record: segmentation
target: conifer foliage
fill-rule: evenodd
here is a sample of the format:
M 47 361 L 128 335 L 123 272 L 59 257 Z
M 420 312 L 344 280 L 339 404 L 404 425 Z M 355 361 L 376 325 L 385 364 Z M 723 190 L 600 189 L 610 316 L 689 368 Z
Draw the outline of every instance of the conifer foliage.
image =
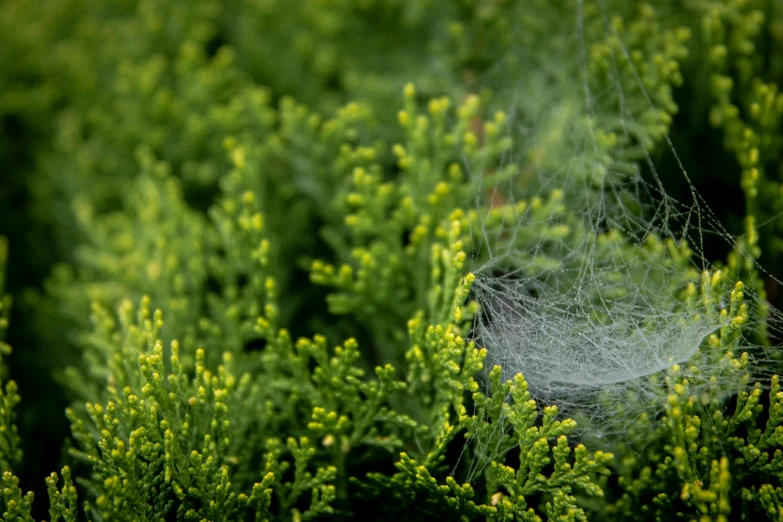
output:
M 775 307 L 783 190 L 780 163 L 783 70 L 774 57 L 783 50 L 783 4 L 775 0 L 741 0 L 645 3 L 595 0 L 5 0 L 0 3 L 0 164 L 7 170 L 0 183 L 0 514 L 4 521 L 279 521 L 372 519 L 533 521 L 638 520 L 783 520 L 783 393 L 779 384 L 782 317 Z M 735 187 L 727 208 L 697 191 L 696 139 L 708 140 L 725 161 L 709 174 Z M 661 331 L 663 317 L 688 351 L 675 351 L 671 334 L 659 359 L 640 370 L 631 357 L 610 352 Z M 576 385 L 557 372 L 568 367 L 557 347 L 576 339 L 595 356 L 588 368 L 607 382 Z M 35 458 L 51 404 L 62 400 L 69 429 L 57 460 Z M 622 309 L 629 290 L 661 294 Z M 665 300 L 667 311 L 639 309 L 639 304 Z M 612 312 L 633 308 L 634 316 L 618 323 Z M 619 359 L 627 371 L 618 379 L 608 363 Z M 573 303 L 548 297 L 566 286 Z M 685 185 L 689 203 L 668 195 Z M 58 397 L 41 397 L 39 389 L 57 389 Z M 554 329 L 563 343 L 543 342 Z

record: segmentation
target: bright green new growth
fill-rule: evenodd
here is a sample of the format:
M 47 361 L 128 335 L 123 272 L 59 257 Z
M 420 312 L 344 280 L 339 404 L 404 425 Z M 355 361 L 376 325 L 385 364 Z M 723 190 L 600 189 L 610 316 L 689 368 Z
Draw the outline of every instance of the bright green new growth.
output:
M 783 420 L 775 350 L 779 314 L 765 302 L 759 250 L 778 248 L 756 228 L 778 208 L 764 199 L 778 184 L 761 167 L 778 157 L 777 88 L 747 47 L 779 32 L 774 10 L 764 14 L 753 1 L 653 6 L 626 2 L 364 1 L 150 1 L 104 2 L 7 0 L 0 7 L 0 54 L 1 161 L 13 164 L 31 201 L 26 211 L 52 235 L 30 230 L 55 264 L 40 293 L 19 294 L 31 346 L 40 357 L 36 371 L 54 373 L 71 401 L 62 473 L 19 485 L 26 472 L 15 415 L 27 408 L 3 368 L 0 425 L 3 520 L 33 520 L 47 486 L 50 520 L 350 520 L 364 512 L 379 520 L 726 520 L 730 517 L 783 519 Z M 687 205 L 667 197 L 653 154 L 664 150 L 678 110 L 673 89 L 708 76 L 712 73 L 710 120 L 725 132 L 727 150 L 739 160 L 746 202 L 745 235 L 734 241 L 697 193 Z M 733 246 L 725 265 L 708 261 L 699 240 L 713 232 Z M 663 346 L 651 368 L 628 363 L 619 373 L 615 347 L 637 345 L 639 359 Z M 595 348 L 588 365 L 556 367 L 576 338 Z M 73 348 L 66 367 L 47 367 L 47 353 L 66 353 Z M 1 297 L 0 338 L 8 326 L 10 298 Z M 520 337 L 539 335 L 520 353 Z M 1 243 L 0 275 L 7 256 Z

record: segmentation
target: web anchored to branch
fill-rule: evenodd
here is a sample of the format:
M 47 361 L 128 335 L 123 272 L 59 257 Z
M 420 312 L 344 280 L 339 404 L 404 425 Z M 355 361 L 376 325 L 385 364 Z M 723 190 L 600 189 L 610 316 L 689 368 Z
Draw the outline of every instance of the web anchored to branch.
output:
M 505 379 L 522 372 L 534 397 L 542 403 L 559 405 L 561 413 L 578 419 L 584 437 L 624 436 L 630 418 L 655 418 L 668 394 L 664 377 L 669 368 L 683 363 L 702 377 L 691 379 L 695 387 L 701 382 L 726 398 L 737 391 L 737 382 L 719 380 L 727 349 L 749 354 L 748 373 L 763 379 L 766 357 L 761 345 L 776 342 L 781 315 L 758 296 L 759 288 L 736 286 L 737 281 L 759 268 L 747 251 L 748 238 L 735 239 L 725 230 L 691 182 L 667 133 L 675 109 L 669 86 L 679 83 L 678 61 L 685 59 L 686 30 L 652 30 L 656 15 L 643 9 L 629 28 L 602 3 L 570 2 L 571 21 L 554 34 L 520 29 L 516 50 L 483 79 L 505 95 L 495 99 L 511 107 L 505 130 L 515 145 L 504 160 L 504 176 L 498 176 L 481 165 L 467 165 L 476 182 L 476 206 L 481 217 L 473 233 L 474 297 L 481 306 L 474 323 L 474 339 L 488 350 L 487 367 L 501 365 Z M 664 182 L 653 155 L 671 153 L 679 170 L 675 176 L 687 185 L 691 201 L 681 203 L 668 195 Z M 706 258 L 703 243 L 707 234 L 724 239 L 733 250 L 734 267 Z M 666 54 L 650 55 L 650 49 L 667 49 Z M 543 11 L 556 8 L 542 3 L 535 7 Z M 554 13 L 538 13 L 542 20 Z

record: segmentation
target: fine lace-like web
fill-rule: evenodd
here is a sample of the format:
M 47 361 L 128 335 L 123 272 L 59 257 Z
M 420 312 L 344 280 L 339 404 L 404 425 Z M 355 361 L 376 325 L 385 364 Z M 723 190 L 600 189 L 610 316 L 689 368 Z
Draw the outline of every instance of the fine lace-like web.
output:
M 530 23 L 516 35 L 520 44 L 482 79 L 500 94 L 495 100 L 508 114 L 505 131 L 513 141 L 512 153 L 505 156 L 503 168 L 489 173 L 484 165 L 465 165 L 475 179 L 478 222 L 473 231 L 474 297 L 480 306 L 472 332 L 478 344 L 488 349 L 487 368 L 500 364 L 505 379 L 522 372 L 536 400 L 559 406 L 562 414 L 577 418 L 585 436 L 622 435 L 628 419 L 645 413 L 654 416 L 664 394 L 659 376 L 671 366 L 693 360 L 708 336 L 726 326 L 726 318 L 688 294 L 700 286 L 703 275 L 717 271 L 703 253 L 703 239 L 708 233 L 723 238 L 741 255 L 745 255 L 738 242 L 722 226 L 688 179 L 639 71 L 641 66 L 613 24 L 607 5 L 586 0 L 577 0 L 557 6 L 533 2 L 520 17 Z M 690 201 L 680 202 L 668 196 L 653 158 L 662 151 L 673 155 L 680 176 L 690 189 Z M 774 343 L 781 315 L 745 289 L 750 323 L 763 321 Z M 559 10 L 562 24 L 553 33 L 551 23 L 537 32 L 530 18 L 549 19 Z M 609 46 L 599 67 L 594 63 L 601 46 Z M 751 352 L 760 347 L 743 338 L 743 349 Z M 623 405 L 623 419 L 618 419 L 614 408 Z

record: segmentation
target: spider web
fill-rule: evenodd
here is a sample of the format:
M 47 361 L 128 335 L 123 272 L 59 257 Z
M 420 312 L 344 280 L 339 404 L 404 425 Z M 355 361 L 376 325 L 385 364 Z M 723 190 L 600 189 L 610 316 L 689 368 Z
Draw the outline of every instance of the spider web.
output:
M 476 342 L 489 350 L 485 367 L 502 366 L 504 379 L 522 373 L 534 398 L 543 405 L 556 404 L 562 414 L 577 419 L 583 441 L 606 437 L 626 443 L 628 422 L 643 415 L 653 419 L 662 409 L 667 392 L 661 376 L 674 365 L 698 361 L 702 375 L 717 375 L 719 357 L 701 357 L 708 336 L 727 326 L 727 319 L 718 312 L 727 302 L 712 304 L 691 297 L 701 291 L 702 279 L 718 270 L 704 254 L 704 236 L 718 235 L 743 257 L 741 243 L 726 231 L 688 177 L 627 48 L 611 25 L 604 3 L 575 0 L 561 17 L 561 25 L 552 33 L 552 26 L 519 34 L 520 46 L 482 79 L 501 93 L 497 103 L 509 113 L 505 130 L 513 141 L 512 152 L 505 157 L 503 167 L 513 166 L 514 176 L 493 176 L 484 165 L 466 165 L 476 184 L 476 207 L 480 217 L 473 233 L 474 297 L 480 306 L 472 331 Z M 747 288 L 744 293 L 749 315 L 744 333 L 763 328 L 772 344 L 778 343 L 781 315 Z M 663 150 L 672 155 L 691 196 L 689 201 L 679 202 L 668 195 L 653 158 Z M 589 48 L 603 38 L 620 43 L 611 53 L 606 83 L 591 80 Z M 755 376 L 762 379 L 767 349 L 743 336 L 740 350 L 752 354 Z M 472 479 L 493 457 L 491 448 L 481 448 L 482 441 L 476 441 L 479 455 L 468 474 Z M 737 382 L 721 382 L 726 397 L 737 392 Z M 644 132 L 645 127 L 662 130 L 656 140 Z M 552 12 L 526 13 L 545 21 Z M 557 9 L 545 4 L 535 4 L 539 10 Z

